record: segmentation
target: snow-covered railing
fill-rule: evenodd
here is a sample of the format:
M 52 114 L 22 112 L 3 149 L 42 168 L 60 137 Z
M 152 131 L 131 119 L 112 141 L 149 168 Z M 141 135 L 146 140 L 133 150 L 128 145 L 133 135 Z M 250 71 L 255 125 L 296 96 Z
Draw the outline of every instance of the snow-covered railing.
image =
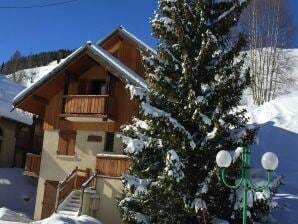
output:
M 80 189 L 89 177 L 90 173 L 90 169 L 82 170 L 77 167 L 65 178 L 65 179 L 59 182 L 57 191 L 56 200 L 56 210 L 58 207 L 63 201 L 72 191 L 76 189 Z
M 28 153 L 26 155 L 25 169 L 23 174 L 27 176 L 31 176 L 38 177 L 40 170 L 41 156 L 36 154 Z
M 101 175 L 113 177 L 119 177 L 124 174 L 127 173 L 129 165 L 128 157 L 124 155 L 120 155 L 102 154 L 98 154 L 96 157 L 96 168 L 98 172 L 99 175 Z

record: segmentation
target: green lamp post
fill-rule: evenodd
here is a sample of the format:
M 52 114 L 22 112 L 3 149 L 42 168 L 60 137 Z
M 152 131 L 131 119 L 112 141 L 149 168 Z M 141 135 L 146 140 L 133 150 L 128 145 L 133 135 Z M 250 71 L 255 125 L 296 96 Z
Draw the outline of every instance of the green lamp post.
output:
M 217 165 L 221 168 L 221 177 L 224 184 L 228 187 L 232 189 L 238 189 L 242 184 L 243 190 L 243 224 L 247 224 L 247 199 L 248 189 L 252 189 L 256 191 L 261 191 L 265 189 L 269 186 L 270 182 L 271 176 L 272 171 L 276 169 L 278 165 L 278 159 L 276 155 L 272 152 L 268 152 L 263 155 L 261 160 L 263 168 L 267 171 L 267 183 L 262 186 L 256 186 L 253 182 L 251 178 L 250 168 L 250 150 L 248 147 L 244 147 L 242 153 L 241 157 L 242 163 L 242 167 L 241 178 L 237 181 L 235 185 L 228 184 L 225 178 L 225 168 L 229 167 L 232 161 L 231 155 L 228 151 L 222 150 L 218 153 L 216 157 L 216 161 Z

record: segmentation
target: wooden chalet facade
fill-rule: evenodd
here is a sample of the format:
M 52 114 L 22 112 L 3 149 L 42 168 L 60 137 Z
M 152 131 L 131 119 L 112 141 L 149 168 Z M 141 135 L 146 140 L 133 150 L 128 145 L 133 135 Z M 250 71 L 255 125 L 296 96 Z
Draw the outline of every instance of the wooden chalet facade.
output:
M 39 178 L 34 218 L 38 219 L 45 218 L 55 211 L 63 213 L 72 214 L 70 210 L 66 212 L 61 208 L 71 196 L 75 197 L 74 193 L 76 189 L 81 191 L 80 200 L 79 214 L 86 214 L 97 218 L 104 223 L 121 223 L 115 199 L 121 190 L 120 176 L 128 170 L 128 159 L 123 155 L 123 146 L 121 140 L 116 137 L 116 133 L 120 133 L 120 126 L 131 121 L 132 117 L 138 115 L 138 106 L 131 100 L 125 87 L 127 83 L 147 88 L 144 78 L 144 69 L 141 58 L 141 52 L 154 53 L 152 49 L 121 27 L 120 27 L 95 45 L 89 42 L 78 49 L 48 74 L 14 99 L 14 106 L 21 109 L 37 115 L 43 120 L 44 135 L 42 156 L 28 155 L 26 169 L 27 173 L 35 173 Z M 58 201 L 63 190 L 63 200 Z M 78 170 L 83 172 L 80 177 Z

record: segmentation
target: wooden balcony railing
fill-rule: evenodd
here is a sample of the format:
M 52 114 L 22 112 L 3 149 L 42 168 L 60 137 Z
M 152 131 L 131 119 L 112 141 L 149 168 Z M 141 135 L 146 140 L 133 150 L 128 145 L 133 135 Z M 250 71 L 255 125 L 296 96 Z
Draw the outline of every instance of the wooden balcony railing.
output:
M 96 158 L 96 167 L 98 174 L 106 176 L 115 177 L 119 177 L 124 174 L 127 173 L 129 165 L 128 159 L 126 156 L 122 155 L 114 155 L 102 154 L 98 154 Z
M 116 102 L 110 96 L 106 95 L 67 95 L 65 96 L 64 97 L 64 111 L 63 111 L 66 116 L 70 114 L 75 115 L 73 114 L 80 115 L 95 115 L 95 114 L 101 117 L 106 118 L 110 115 L 112 116 L 114 115 L 115 105 L 112 105 Z
M 40 169 L 41 157 L 42 156 L 34 154 L 28 153 L 26 155 L 25 169 L 23 174 L 27 176 L 31 176 L 38 177 Z

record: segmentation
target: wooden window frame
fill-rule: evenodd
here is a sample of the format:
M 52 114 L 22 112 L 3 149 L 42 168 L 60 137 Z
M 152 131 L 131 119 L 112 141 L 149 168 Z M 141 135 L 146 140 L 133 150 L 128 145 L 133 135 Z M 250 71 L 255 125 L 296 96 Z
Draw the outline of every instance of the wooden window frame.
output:
M 57 155 L 74 156 L 75 154 L 75 149 L 77 132 L 75 131 L 60 131 L 59 134 L 58 144 Z

